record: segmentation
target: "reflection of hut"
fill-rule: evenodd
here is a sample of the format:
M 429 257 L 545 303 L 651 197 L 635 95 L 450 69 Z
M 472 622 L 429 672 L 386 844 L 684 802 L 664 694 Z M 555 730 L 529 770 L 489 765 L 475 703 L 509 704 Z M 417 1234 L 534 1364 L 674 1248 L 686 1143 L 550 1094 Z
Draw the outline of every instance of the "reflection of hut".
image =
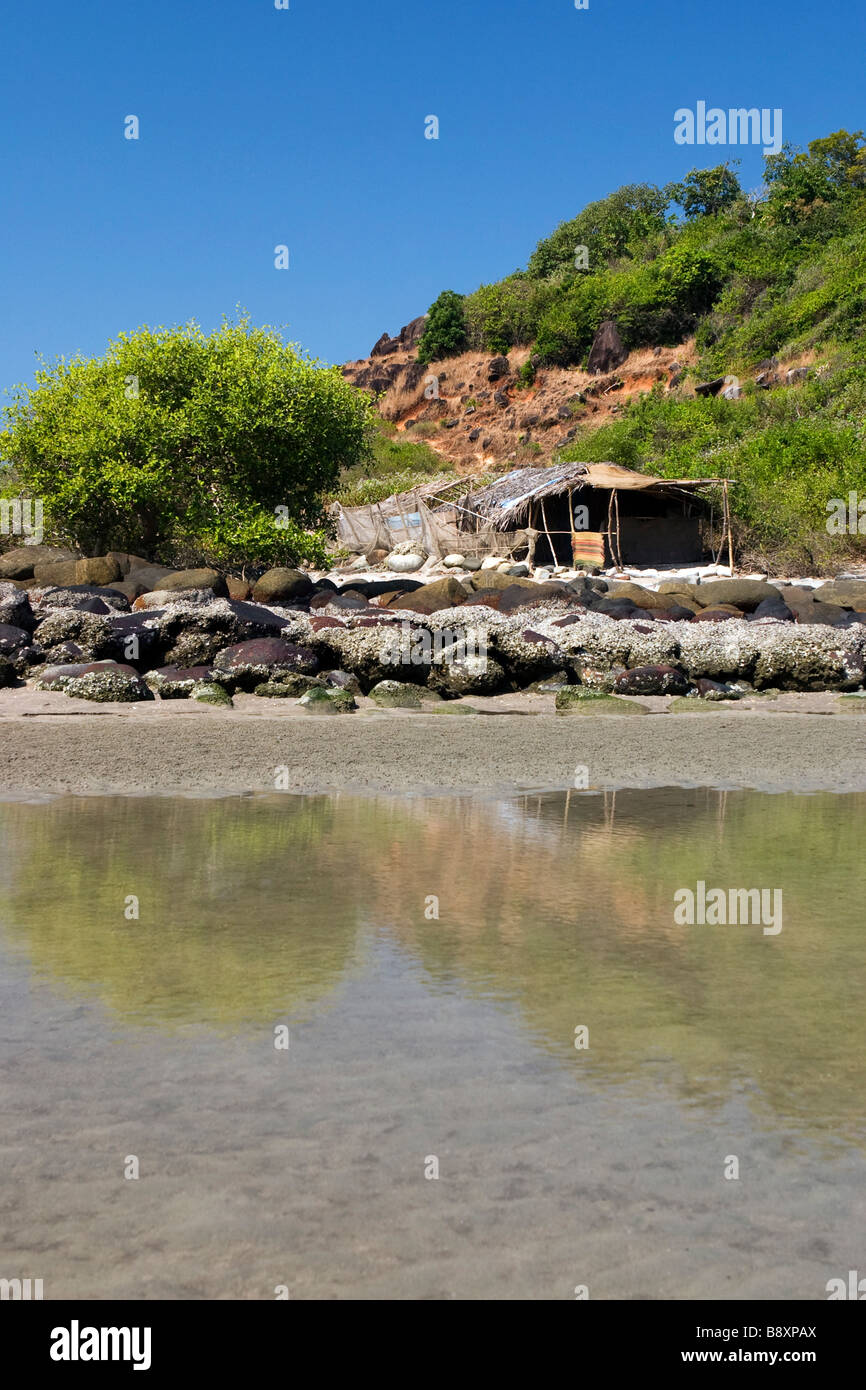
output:
M 535 563 L 571 564 L 574 556 L 579 563 L 641 567 L 684 565 L 701 561 L 713 517 L 707 490 L 722 488 L 722 546 L 727 538 L 730 553 L 730 524 L 727 481 L 718 479 L 663 479 L 609 463 L 569 463 L 548 467 L 515 469 L 499 480 L 461 499 L 458 524 L 462 530 L 525 531 L 538 533 L 534 553 Z

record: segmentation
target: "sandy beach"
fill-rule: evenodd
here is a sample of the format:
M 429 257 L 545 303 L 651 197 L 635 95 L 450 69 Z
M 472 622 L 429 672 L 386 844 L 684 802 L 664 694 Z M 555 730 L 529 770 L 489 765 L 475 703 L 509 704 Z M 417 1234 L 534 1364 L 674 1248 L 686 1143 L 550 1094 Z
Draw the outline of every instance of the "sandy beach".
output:
M 296 703 L 238 695 L 233 711 L 210 709 L 185 701 L 161 701 L 140 705 L 94 705 L 56 692 L 5 691 L 0 699 L 0 731 L 4 752 L 0 795 L 11 796 L 54 794 L 214 794 L 273 792 L 276 767 L 286 767 L 290 791 L 491 792 L 566 788 L 575 784 L 575 768 L 585 768 L 589 788 L 707 785 L 777 791 L 854 791 L 866 789 L 866 721 L 832 693 L 784 695 L 702 707 L 693 714 L 668 714 L 668 698 L 645 698 L 652 715 L 641 718 L 559 716 L 549 695 L 498 696 L 449 702 L 435 714 L 380 710 L 362 696 L 357 714 L 333 719 L 304 713 Z

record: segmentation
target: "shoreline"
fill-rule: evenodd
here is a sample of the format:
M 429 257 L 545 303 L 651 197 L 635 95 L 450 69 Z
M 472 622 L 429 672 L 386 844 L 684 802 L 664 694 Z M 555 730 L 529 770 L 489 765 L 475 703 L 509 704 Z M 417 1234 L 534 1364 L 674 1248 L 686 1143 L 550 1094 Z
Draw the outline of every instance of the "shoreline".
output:
M 185 701 L 156 701 L 148 706 L 95 706 L 57 694 L 21 692 L 0 701 L 0 735 L 4 752 L 0 799 L 68 795 L 210 795 L 362 793 L 401 795 L 449 794 L 506 795 L 576 788 L 575 769 L 586 767 L 586 791 L 669 786 L 705 786 L 773 792 L 866 791 L 866 722 L 860 714 L 839 713 L 836 696 L 791 694 L 773 702 L 778 708 L 716 707 L 684 715 L 667 714 L 665 699 L 644 699 L 652 713 L 643 718 L 554 715 L 550 697 L 472 697 L 463 702 L 476 712 L 463 718 L 364 708 L 354 715 L 328 718 L 299 712 L 294 701 L 276 702 L 241 696 L 234 711 L 202 709 Z M 276 788 L 275 768 L 288 768 L 287 787 Z

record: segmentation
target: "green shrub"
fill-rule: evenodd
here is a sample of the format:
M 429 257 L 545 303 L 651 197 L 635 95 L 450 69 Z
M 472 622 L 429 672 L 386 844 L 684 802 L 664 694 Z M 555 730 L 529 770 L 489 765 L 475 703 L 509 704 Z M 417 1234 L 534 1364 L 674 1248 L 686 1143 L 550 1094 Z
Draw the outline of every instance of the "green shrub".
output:
M 101 358 L 64 360 L 39 368 L 34 388 L 18 387 L 0 443 L 22 486 L 44 502 L 47 533 L 93 554 L 116 548 L 168 561 L 180 553 L 189 558 L 252 559 L 248 545 L 264 563 L 311 557 L 322 542 L 303 533 L 321 522 L 323 492 L 336 481 L 340 468 L 362 460 L 368 447 L 369 400 L 346 382 L 337 368 L 322 368 L 268 327 L 255 328 L 245 316 L 207 336 L 196 324 L 122 334 Z
M 418 361 L 427 364 L 431 362 L 460 354 L 466 348 L 467 336 L 464 315 L 464 297 L 453 291 L 444 291 L 431 305 L 424 332 L 420 341 L 417 356 Z

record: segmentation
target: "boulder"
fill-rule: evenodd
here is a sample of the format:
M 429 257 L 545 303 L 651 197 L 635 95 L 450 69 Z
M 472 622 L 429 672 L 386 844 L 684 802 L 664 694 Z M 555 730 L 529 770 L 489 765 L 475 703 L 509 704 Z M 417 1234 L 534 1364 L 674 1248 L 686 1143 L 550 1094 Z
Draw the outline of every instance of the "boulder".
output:
M 34 634 L 34 641 L 46 651 L 69 642 L 76 644 L 90 663 L 102 658 L 113 659 L 122 654 L 119 639 L 113 631 L 108 617 L 69 609 L 62 609 L 50 614 L 37 624 Z
M 91 585 L 105 587 L 114 582 L 121 580 L 122 572 L 119 562 L 111 557 L 86 558 L 78 560 L 75 567 L 75 584 L 79 586 Z
M 693 597 L 705 608 L 711 607 L 716 608 L 722 605 L 732 605 L 744 612 L 753 611 L 764 600 L 777 600 L 781 593 L 777 587 L 762 580 L 740 579 L 731 578 L 709 581 L 693 587 Z
M 215 683 L 202 682 L 194 686 L 190 693 L 189 697 L 193 702 L 214 706 L 232 708 L 233 704 L 232 696 L 220 685 Z
M 458 606 L 466 600 L 469 590 L 455 576 L 448 576 L 420 587 L 410 594 L 400 594 L 391 599 L 388 606 L 397 609 L 415 612 L 426 615 Z
M 175 572 L 164 566 L 144 564 L 133 565 L 124 577 L 127 582 L 141 586 L 141 592 L 148 593 L 160 590 L 162 581 Z
M 34 544 L 22 546 L 7 552 L 0 557 L 0 580 L 26 580 L 34 577 L 34 569 L 36 565 L 75 562 L 77 557 L 73 551 L 55 547 Z
M 209 590 L 217 597 L 226 597 L 228 592 L 225 580 L 222 574 L 210 567 L 177 571 L 163 576 L 160 581 L 160 588 L 162 592 L 175 593 L 190 590 Z
M 16 669 L 14 663 L 4 655 L 0 655 L 0 688 L 7 688 L 15 684 L 17 679 Z
M 616 323 L 610 319 L 601 323 L 596 333 L 589 355 L 586 370 L 590 375 L 600 375 L 614 370 L 626 360 L 628 352 L 621 339 Z
M 866 580 L 846 579 L 838 579 L 822 586 L 816 591 L 816 601 L 841 607 L 861 610 L 866 609 Z
M 137 671 L 126 665 L 112 663 L 88 670 L 65 683 L 65 693 L 71 698 L 78 698 L 103 703 L 129 703 L 152 700 L 154 696 Z
M 697 693 L 702 699 L 714 702 L 737 700 L 742 699 L 743 691 L 727 683 L 718 682 L 705 678 L 699 678 L 696 683 Z
M 507 686 L 506 674 L 502 665 L 482 647 L 472 642 L 458 641 L 434 655 L 427 679 L 428 688 L 447 697 L 458 697 L 469 694 L 491 695 Z
M 317 677 L 286 673 L 281 675 L 279 679 L 266 681 L 255 686 L 253 693 L 257 698 L 300 698 L 313 688 L 322 687 L 323 682 Z
M 321 677 L 328 686 L 346 691 L 353 695 L 361 693 L 361 686 L 356 676 L 352 673 L 341 670 L 330 670 L 322 673 Z
M 37 619 L 33 612 L 28 594 L 18 589 L 11 583 L 0 581 L 0 623 L 6 624 L 22 628 L 28 631 L 32 631 L 36 624 Z
M 61 588 L 51 588 L 43 590 L 39 593 L 36 603 L 37 609 L 42 612 L 61 608 L 100 614 L 106 614 L 114 612 L 129 613 L 130 605 L 125 595 L 112 588 L 89 585 L 75 585 Z
M 391 551 L 386 562 L 388 568 L 397 573 L 410 573 L 419 570 L 425 562 L 425 557 L 416 553 L 399 554 Z
M 68 586 L 78 584 L 77 573 L 78 560 L 38 562 L 33 566 L 33 578 L 39 584 L 49 586 Z
M 248 581 L 234 576 L 226 576 L 226 583 L 229 597 L 234 600 L 241 601 L 247 601 L 252 595 L 252 586 Z
M 611 581 L 608 590 L 609 599 L 628 599 L 635 606 L 645 610 L 664 609 L 670 607 L 670 598 L 668 594 L 662 595 L 635 583 L 622 581 Z
M 378 682 L 370 691 L 370 696 L 377 705 L 384 708 L 404 708 L 421 710 L 421 691 L 417 686 L 394 680 L 385 679 Z
M 454 553 L 445 556 L 442 562 L 446 568 L 463 568 L 465 565 L 465 556 L 460 553 Z
M 267 680 L 279 680 L 296 675 L 313 676 L 319 669 L 318 657 L 309 649 L 277 638 L 259 638 L 237 644 L 220 651 L 214 661 L 214 678 L 220 683 L 232 689 L 250 689 Z
M 312 593 L 314 586 L 310 576 L 296 569 L 284 568 L 275 568 L 268 571 L 256 581 L 252 594 L 253 601 L 264 604 L 280 606 L 288 601 L 305 598 Z
M 690 686 L 689 680 L 680 668 L 664 664 L 658 664 L 634 668 L 623 672 L 614 679 L 614 690 L 618 695 L 685 695 Z
M 346 713 L 354 711 L 357 707 L 356 701 L 350 692 L 344 690 L 328 689 L 318 686 L 307 691 L 300 699 L 299 706 L 309 713 L 330 715 Z
M 90 663 L 86 662 L 62 662 L 55 664 L 46 664 L 38 674 L 33 686 L 38 690 L 65 690 L 70 681 L 77 677 L 96 670 L 115 667 L 117 663 L 110 661 L 94 662 Z
M 29 632 L 22 628 L 0 622 L 0 656 L 7 658 L 15 658 L 23 649 L 31 647 L 31 637 Z
M 487 375 L 488 381 L 492 383 L 510 375 L 510 366 L 508 358 L 501 355 L 493 357 L 488 364 Z
M 144 558 L 127 552 L 109 551 L 104 558 L 115 562 L 119 567 L 121 579 L 125 579 L 131 572 L 150 567 L 151 562 Z M 170 573 L 170 569 L 166 569 L 165 573 Z

